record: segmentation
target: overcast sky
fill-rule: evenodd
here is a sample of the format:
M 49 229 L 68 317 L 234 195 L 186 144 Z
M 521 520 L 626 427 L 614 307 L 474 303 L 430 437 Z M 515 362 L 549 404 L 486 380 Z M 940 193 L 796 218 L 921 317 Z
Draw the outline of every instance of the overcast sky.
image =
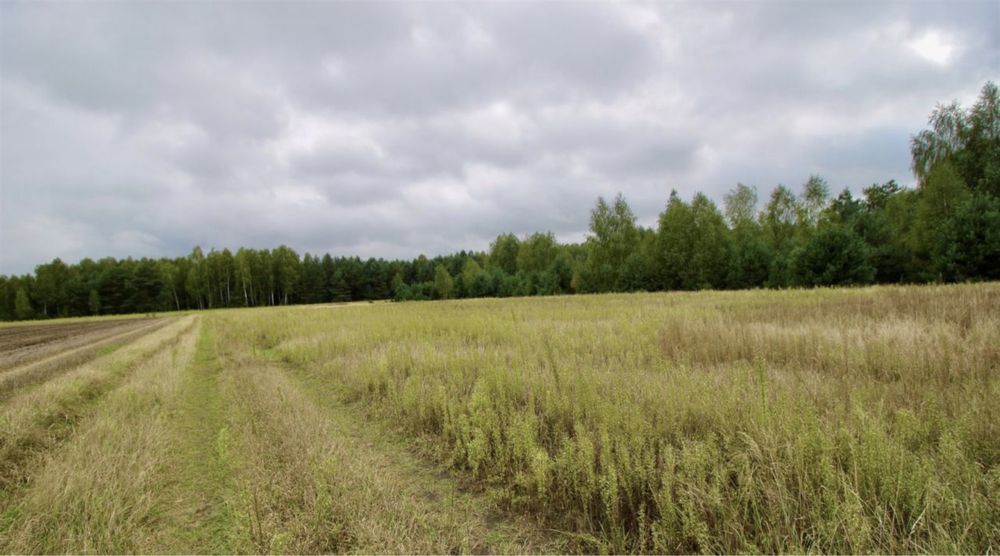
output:
M 938 101 L 972 102 L 985 81 L 1000 78 L 1000 2 L 747 2 L 673 3 L 137 2 L 1 2 L 0 127 L 0 274 L 23 273 L 57 256 L 70 263 L 85 257 L 183 256 L 197 243 L 204 248 L 290 246 L 301 252 L 398 258 L 486 248 L 497 234 L 551 230 L 565 242 L 584 238 L 595 197 L 623 192 L 643 224 L 652 226 L 673 188 L 687 198 L 701 190 L 717 201 L 738 182 L 757 186 L 762 200 L 778 182 L 798 189 L 811 173 L 826 177 L 834 192 L 892 179 L 911 184 L 908 143 Z

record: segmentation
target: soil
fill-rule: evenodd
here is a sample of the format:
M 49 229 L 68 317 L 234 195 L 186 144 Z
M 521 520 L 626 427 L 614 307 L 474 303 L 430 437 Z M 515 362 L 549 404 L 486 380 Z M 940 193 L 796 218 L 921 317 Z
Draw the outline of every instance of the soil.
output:
M 72 323 L 25 325 L 0 328 L 0 373 L 53 356 L 66 351 L 144 327 L 159 319 L 147 318 L 89 321 Z

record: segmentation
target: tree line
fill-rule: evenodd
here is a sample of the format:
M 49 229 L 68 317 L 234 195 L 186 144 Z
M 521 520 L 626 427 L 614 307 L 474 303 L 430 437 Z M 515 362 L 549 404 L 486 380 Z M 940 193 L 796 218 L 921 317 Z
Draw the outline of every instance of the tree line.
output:
M 590 214 L 590 234 L 582 244 L 560 244 L 551 232 L 498 236 L 488 250 L 403 260 L 299 254 L 285 245 L 273 249 L 203 250 L 196 246 L 188 256 L 156 259 L 85 259 L 73 265 L 56 260 L 36 267 L 34 274 L 0 277 L 0 320 L 152 312 L 173 310 L 378 300 L 412 300 L 671 290 L 771 288 L 900 283 L 918 283 L 1000 279 L 1000 93 L 990 81 L 969 110 L 954 103 L 935 108 L 928 127 L 910 140 L 916 188 L 905 188 L 892 181 L 864 188 L 859 198 L 846 189 L 834 197 L 822 177 L 812 175 L 797 192 L 780 184 L 771 190 L 761 211 L 756 187 L 738 184 L 724 196 L 722 208 L 701 192 L 686 200 L 673 190 L 655 227 L 642 227 L 622 194 L 610 200 L 599 197 Z

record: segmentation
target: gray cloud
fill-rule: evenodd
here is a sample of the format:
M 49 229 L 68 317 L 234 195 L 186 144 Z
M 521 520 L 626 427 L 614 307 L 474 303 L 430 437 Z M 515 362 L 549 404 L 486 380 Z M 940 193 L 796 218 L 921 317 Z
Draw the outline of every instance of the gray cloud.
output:
M 702 190 L 717 200 L 738 181 L 758 185 L 762 196 L 778 182 L 797 187 L 812 173 L 821 173 L 836 190 L 894 178 L 910 183 L 907 144 L 937 101 L 971 101 L 985 80 L 1000 78 L 1000 3 L 988 2 L 810 3 L 404 3 L 388 2 L 206 3 L 200 2 L 0 3 L 0 273 L 21 273 L 57 256 L 70 261 L 84 257 L 181 255 L 197 243 L 206 248 L 288 244 L 302 251 L 394 257 L 485 247 L 497 233 L 551 230 L 564 240 L 582 238 L 594 198 L 623 190 L 642 222 L 651 225 L 673 187 L 686 196 Z

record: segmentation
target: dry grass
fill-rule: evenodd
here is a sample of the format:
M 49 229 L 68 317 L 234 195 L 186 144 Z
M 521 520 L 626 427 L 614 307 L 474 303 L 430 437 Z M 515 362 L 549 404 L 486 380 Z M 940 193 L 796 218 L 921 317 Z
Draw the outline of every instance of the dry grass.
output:
M 958 552 L 993 553 L 1000 543 L 1000 284 L 961 286 L 619 295 L 216 311 L 175 323 L 41 384 L 22 387 L 0 405 L 0 552 L 376 552 Z
M 223 384 L 229 399 L 240 399 L 241 414 L 234 416 L 228 440 L 234 453 L 242 454 L 238 462 L 239 501 L 246 533 L 239 536 L 252 542 L 242 549 L 252 552 L 324 553 L 329 552 L 396 553 L 530 552 L 532 540 L 523 528 L 490 524 L 489 501 L 460 492 L 448 481 L 433 475 L 428 467 L 415 461 L 412 455 L 361 429 L 354 416 L 347 415 L 335 400 L 312 396 L 278 367 L 247 356 L 224 340 Z
M 594 538 L 593 548 L 617 551 L 667 551 L 985 552 L 998 548 L 1000 513 L 1000 401 L 1000 288 L 993 284 L 967 286 L 841 290 L 630 295 L 409 304 L 328 311 L 273 310 L 264 318 L 244 312 L 226 315 L 227 345 L 235 352 L 273 356 L 334 387 L 336 394 L 433 445 L 436 457 L 487 485 L 506 506 L 542 517 L 555 527 Z
M 193 322 L 189 319 L 163 328 L 109 354 L 91 361 L 39 385 L 25 386 L 0 406 L 0 493 L 18 488 L 28 482 L 37 467 L 37 460 L 72 435 L 81 420 L 85 419 L 104 395 L 119 385 L 123 379 L 150 357 L 175 344 L 182 331 L 191 329 Z
M 187 329 L 168 348 L 157 351 L 140 363 L 124 385 L 110 393 L 72 439 L 62 449 L 48 454 L 38 462 L 39 470 L 10 512 L 19 517 L 4 550 L 21 553 L 51 553 L 64 551 L 70 546 L 74 552 L 95 553 L 120 553 L 151 552 L 160 549 L 158 534 L 169 510 L 161 504 L 164 484 L 161 478 L 172 470 L 165 468 L 171 448 L 166 431 L 171 414 L 169 401 L 177 396 L 181 373 L 194 351 L 195 330 Z

